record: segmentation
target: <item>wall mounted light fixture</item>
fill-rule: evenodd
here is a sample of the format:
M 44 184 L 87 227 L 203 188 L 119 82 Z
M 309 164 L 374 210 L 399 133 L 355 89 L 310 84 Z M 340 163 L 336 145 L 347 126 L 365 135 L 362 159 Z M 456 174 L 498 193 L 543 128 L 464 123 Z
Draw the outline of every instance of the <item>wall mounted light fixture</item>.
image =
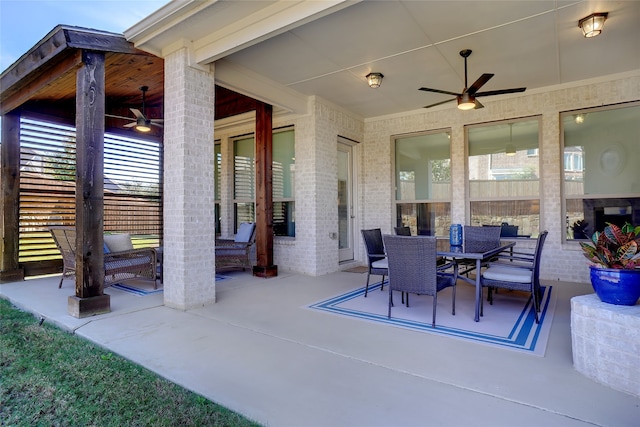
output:
M 370 73 L 366 76 L 368 84 L 371 88 L 379 88 L 381 84 L 383 78 L 383 74 L 375 72 L 371 73 Z
M 580 20 L 579 21 L 578 25 L 582 30 L 585 37 L 588 38 L 594 37 L 600 34 L 602 30 L 604 23 L 607 18 L 608 14 L 607 12 L 603 13 L 594 13 Z

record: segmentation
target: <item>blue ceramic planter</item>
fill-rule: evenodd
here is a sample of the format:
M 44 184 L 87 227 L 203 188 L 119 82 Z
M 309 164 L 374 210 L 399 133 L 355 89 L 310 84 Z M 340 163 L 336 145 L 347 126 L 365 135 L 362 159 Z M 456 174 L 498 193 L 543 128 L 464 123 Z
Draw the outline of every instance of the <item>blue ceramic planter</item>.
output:
M 640 297 L 640 269 L 628 270 L 599 268 L 591 266 L 590 276 L 592 285 L 597 295 L 603 302 L 618 305 L 635 305 Z

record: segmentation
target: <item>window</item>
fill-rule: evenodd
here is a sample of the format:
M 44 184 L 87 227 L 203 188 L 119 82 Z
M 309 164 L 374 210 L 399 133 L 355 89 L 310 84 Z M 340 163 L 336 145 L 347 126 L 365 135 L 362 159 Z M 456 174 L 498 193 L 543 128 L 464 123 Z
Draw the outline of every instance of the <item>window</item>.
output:
M 471 225 L 500 225 L 504 223 L 518 227 L 518 235 L 537 236 L 539 232 L 540 211 L 539 188 L 540 163 L 539 152 L 539 130 L 540 122 L 537 118 L 471 126 L 467 126 L 469 192 Z
M 20 239 L 19 262 L 25 266 L 25 274 L 29 276 L 32 267 L 43 261 L 61 259 L 47 228 L 52 225 L 74 226 L 76 220 L 75 211 L 76 136 L 74 127 L 21 117 L 20 137 Z M 162 238 L 162 175 L 161 171 L 162 147 L 158 142 L 112 134 L 104 134 L 104 232 L 131 233 L 134 246 L 158 246 Z M 39 271 L 33 274 L 41 274 L 46 271 Z
M 215 226 L 215 233 L 217 237 L 221 234 L 221 209 L 220 205 L 221 193 L 221 172 L 222 164 L 221 145 L 219 140 L 214 142 L 214 177 L 215 181 L 214 194 L 214 204 Z
M 394 140 L 395 148 L 396 226 L 410 226 L 413 235 L 430 235 L 443 236 L 448 235 L 451 218 L 450 210 L 451 188 L 450 135 L 449 131 L 437 131 L 435 132 L 398 137 Z
M 272 164 L 273 225 L 274 235 L 295 237 L 295 205 L 294 201 L 295 165 L 295 138 L 293 128 L 273 133 Z M 235 221 L 236 228 L 242 222 L 255 222 L 255 141 L 253 136 L 234 139 L 234 199 Z
M 566 225 L 565 235 L 568 240 L 590 238 L 595 231 L 602 231 L 608 222 L 622 226 L 626 221 L 635 225 L 640 224 L 640 153 L 639 147 L 640 123 L 640 103 L 635 102 L 624 106 L 612 106 L 586 110 L 561 113 L 561 120 L 563 143 L 563 190 Z

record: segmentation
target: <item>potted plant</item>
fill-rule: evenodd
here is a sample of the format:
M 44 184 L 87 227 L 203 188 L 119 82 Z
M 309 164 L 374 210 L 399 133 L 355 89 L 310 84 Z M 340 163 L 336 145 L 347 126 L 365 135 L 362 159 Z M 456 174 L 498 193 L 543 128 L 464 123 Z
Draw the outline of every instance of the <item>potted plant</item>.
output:
M 623 227 L 608 223 L 603 232 L 594 232 L 590 243 L 580 242 L 586 258 L 591 261 L 590 272 L 591 283 L 598 297 L 604 302 L 619 305 L 634 305 L 640 297 L 640 226 L 633 226 L 627 222 Z

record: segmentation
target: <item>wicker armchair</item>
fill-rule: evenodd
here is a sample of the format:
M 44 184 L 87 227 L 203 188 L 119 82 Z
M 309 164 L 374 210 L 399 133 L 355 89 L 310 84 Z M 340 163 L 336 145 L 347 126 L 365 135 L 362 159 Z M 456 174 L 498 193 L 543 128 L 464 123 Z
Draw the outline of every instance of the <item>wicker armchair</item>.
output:
M 455 295 L 458 272 L 457 263 L 451 263 L 448 267 L 452 268 L 449 272 L 437 266 L 436 236 L 402 236 L 384 235 L 383 239 L 387 254 L 389 269 L 389 294 L 388 317 L 391 318 L 391 308 L 393 304 L 392 291 L 399 291 L 407 293 L 407 307 L 409 293 L 433 296 L 432 327 L 435 327 L 437 302 L 437 293 L 448 287 L 452 287 L 452 314 L 455 315 Z
M 117 235 L 119 239 L 128 240 L 127 250 L 107 251 L 109 245 L 105 245 L 104 262 L 105 277 L 104 284 L 105 288 L 114 284 L 128 282 L 133 280 L 146 279 L 154 281 L 154 286 L 157 290 L 157 256 L 154 248 L 145 248 L 133 249 L 129 235 Z M 58 287 L 61 288 L 63 280 L 75 276 L 76 262 L 76 231 L 74 227 L 50 227 L 49 229 L 57 246 L 61 253 L 63 260 L 63 273 Z
M 234 240 L 217 239 L 215 249 L 215 261 L 216 269 L 231 268 L 241 268 L 244 270 L 252 267 L 251 252 L 254 246 L 255 240 L 255 223 L 241 223 L 239 227 Z

